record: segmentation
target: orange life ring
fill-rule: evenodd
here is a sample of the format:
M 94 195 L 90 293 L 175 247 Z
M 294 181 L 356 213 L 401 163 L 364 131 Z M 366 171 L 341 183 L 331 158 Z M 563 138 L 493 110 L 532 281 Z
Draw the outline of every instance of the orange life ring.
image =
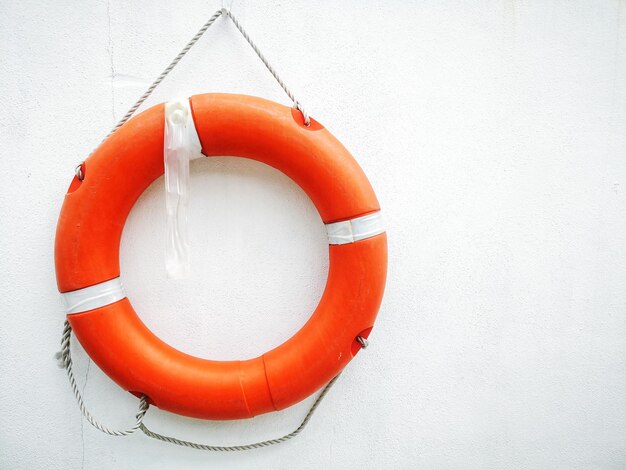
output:
M 82 165 L 83 179 L 74 178 L 69 187 L 58 222 L 55 246 L 55 259 L 58 288 L 75 302 L 68 311 L 68 319 L 78 339 L 88 354 L 103 371 L 123 388 L 137 395 L 146 395 L 151 403 L 164 410 L 203 419 L 239 419 L 285 408 L 309 396 L 337 375 L 361 348 L 356 336 L 368 338 L 382 299 L 386 277 L 387 240 L 378 218 L 380 208 L 373 190 L 362 170 L 346 149 L 322 126 L 314 120 L 306 127 L 299 111 L 259 98 L 239 95 L 207 94 L 192 97 L 189 104 L 205 156 L 235 155 L 256 160 L 277 168 L 299 184 L 315 204 L 330 233 L 328 281 L 320 303 L 308 321 L 294 336 L 278 347 L 254 359 L 238 361 L 211 361 L 187 355 L 162 342 L 141 322 L 119 284 L 119 244 L 125 220 L 139 195 L 164 172 L 163 153 L 164 105 L 158 105 L 131 119 L 106 140 Z

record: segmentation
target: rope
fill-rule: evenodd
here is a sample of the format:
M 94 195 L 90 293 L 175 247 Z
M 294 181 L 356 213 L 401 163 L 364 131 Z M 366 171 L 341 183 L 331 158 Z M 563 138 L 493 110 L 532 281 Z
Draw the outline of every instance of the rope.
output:
M 307 413 L 299 426 L 293 431 L 279 438 L 262 441 L 256 443 L 233 446 L 215 446 L 182 440 L 154 432 L 147 428 L 143 422 L 149 407 L 148 398 L 145 394 L 141 396 L 135 424 L 127 430 L 121 431 L 113 430 L 100 423 L 87 409 L 77 385 L 73 371 L 73 365 L 71 356 L 70 343 L 72 331 L 70 323 L 67 319 L 64 324 L 61 343 L 61 351 L 56 355 L 66 370 L 70 384 L 82 414 L 92 426 L 106 434 L 114 436 L 124 436 L 134 433 L 138 428 L 147 436 L 168 443 L 200 450 L 224 452 L 250 450 L 269 446 L 285 442 L 297 436 L 306 427 L 314 413 L 330 389 L 334 385 L 340 374 L 334 377 L 323 389 Z
M 198 41 L 215 21 L 221 16 L 225 16 L 231 19 L 231 20 L 284 91 L 293 103 L 295 108 L 302 114 L 305 126 L 310 126 L 310 117 L 300 102 L 281 78 L 262 52 L 230 10 L 223 8 L 214 13 L 209 19 L 182 49 L 179 53 L 154 81 L 103 140 L 103 142 L 132 117 L 135 112 L 146 100 L 158 86 L 176 66 L 187 53 Z M 80 181 L 84 180 L 83 161 L 75 167 L 75 174 Z
M 140 399 L 140 403 L 136 418 L 135 424 L 129 429 L 122 431 L 113 430 L 103 425 L 87 410 L 80 392 L 77 385 L 73 371 L 73 365 L 71 357 L 70 345 L 70 341 L 72 329 L 69 321 L 65 320 L 61 344 L 61 350 L 58 356 L 67 372 L 68 378 L 82 414 L 92 426 L 105 433 L 114 436 L 125 436 L 133 433 L 142 426 L 142 423 L 149 406 L 146 395 L 143 395 Z
M 307 127 L 310 126 L 310 117 L 300 102 L 281 78 L 262 52 L 230 10 L 223 8 L 214 13 L 209 19 L 188 42 L 179 53 L 154 81 L 109 133 L 103 141 L 109 137 L 126 122 L 127 122 L 158 86 L 176 66 L 181 60 L 221 15 L 231 19 L 234 24 L 275 79 L 293 103 L 295 108 L 303 115 L 304 123 Z M 79 180 L 83 180 L 84 176 L 81 163 L 75 168 L 75 173 Z
M 200 29 L 184 47 L 179 53 L 163 71 L 144 93 L 128 111 L 124 116 L 115 126 L 107 136 L 107 138 L 126 122 L 135 112 L 174 68 L 203 35 L 206 31 L 222 14 L 222 10 L 218 10 Z
M 226 452 L 250 450 L 269 446 L 285 442 L 295 437 L 302 432 L 310 420 L 315 411 L 321 402 L 338 378 L 340 374 L 338 374 L 326 385 L 309 410 L 302 422 L 294 431 L 279 438 L 262 441 L 251 444 L 232 446 L 215 446 L 191 442 L 159 434 L 150 430 L 142 422 L 140 426 L 141 431 L 147 436 L 165 442 L 195 449 L 209 451 Z
M 264 64 L 268 70 L 273 76 L 294 104 L 294 107 L 300 111 L 304 119 L 304 123 L 307 127 L 310 126 L 310 118 L 308 113 L 304 109 L 301 104 L 296 98 L 292 92 L 280 77 L 274 68 L 269 62 L 256 44 L 252 40 L 249 35 L 230 10 L 223 8 L 221 11 L 222 15 L 228 16 L 255 52 L 259 58 Z

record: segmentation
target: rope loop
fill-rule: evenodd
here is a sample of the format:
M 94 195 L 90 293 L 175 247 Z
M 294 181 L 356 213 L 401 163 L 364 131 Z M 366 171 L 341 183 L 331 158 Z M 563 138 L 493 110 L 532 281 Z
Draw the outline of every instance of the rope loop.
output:
M 310 420 L 315 411 L 334 383 L 338 380 L 340 373 L 325 386 L 320 394 L 316 399 L 299 426 L 293 431 L 279 438 L 262 441 L 251 444 L 228 446 L 217 446 L 197 443 L 163 435 L 150 430 L 142 423 L 139 428 L 146 436 L 164 442 L 194 449 L 207 451 L 222 452 L 242 451 L 255 449 L 283 443 L 295 437 L 302 432 Z
M 91 425 L 104 433 L 114 436 L 127 436 L 139 429 L 148 437 L 168 443 L 200 450 L 224 452 L 250 450 L 282 443 L 296 437 L 306 427 L 314 413 L 328 392 L 338 379 L 341 373 L 334 377 L 322 390 L 298 427 L 293 431 L 279 438 L 266 440 L 251 444 L 231 446 L 216 446 L 191 442 L 160 434 L 148 429 L 144 423 L 144 418 L 150 406 L 146 395 L 141 396 L 138 410 L 135 416 L 135 423 L 131 428 L 122 431 L 110 429 L 99 422 L 87 409 L 77 385 L 74 374 L 70 346 L 72 330 L 70 323 L 66 320 L 63 327 L 60 352 L 56 355 L 62 366 L 66 370 L 70 384 L 82 414 Z M 358 335 L 357 340 L 364 350 L 367 346 L 367 340 Z
M 189 41 L 178 54 L 140 97 L 106 136 L 103 142 L 132 117 L 139 107 L 143 104 L 156 88 L 160 84 L 219 17 L 223 16 L 230 19 L 252 48 L 256 54 L 284 91 L 293 103 L 294 107 L 302 114 L 305 127 L 309 127 L 311 123 L 310 116 L 285 83 L 243 27 L 230 10 L 224 7 L 216 11 Z M 83 181 L 82 163 L 75 169 L 75 173 L 79 180 Z
M 114 436 L 126 436 L 133 433 L 142 426 L 143 420 L 149 407 L 148 399 L 144 394 L 140 399 L 139 407 L 135 417 L 135 424 L 129 429 L 120 431 L 110 429 L 102 424 L 87 410 L 74 376 L 70 347 L 70 342 L 72 329 L 68 320 L 65 320 L 61 343 L 61 350 L 58 356 L 63 366 L 66 370 L 70 384 L 79 406 L 81 413 L 91 425 L 104 433 Z

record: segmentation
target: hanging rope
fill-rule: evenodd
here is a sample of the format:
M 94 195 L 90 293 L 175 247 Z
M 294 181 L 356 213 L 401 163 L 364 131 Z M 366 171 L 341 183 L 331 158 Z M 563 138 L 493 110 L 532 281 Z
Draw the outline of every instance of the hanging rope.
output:
M 302 422 L 294 431 L 279 438 L 262 441 L 256 443 L 236 446 L 215 446 L 196 443 L 162 435 L 150 430 L 141 422 L 140 428 L 143 433 L 149 437 L 165 442 L 181 446 L 192 448 L 199 450 L 227 452 L 249 450 L 265 447 L 285 442 L 297 436 L 306 426 L 319 405 L 339 376 L 338 374 L 326 385 L 309 410 Z
M 61 344 L 61 351 L 57 354 L 57 358 L 61 360 L 63 366 L 66 370 L 70 384 L 77 401 L 82 414 L 92 426 L 105 433 L 114 436 L 125 436 L 134 433 L 142 424 L 144 418 L 149 406 L 145 395 L 140 398 L 140 403 L 138 411 L 136 415 L 136 424 L 127 430 L 121 431 L 113 430 L 103 425 L 97 420 L 93 416 L 86 408 L 81 394 L 78 388 L 74 375 L 70 347 L 70 342 L 72 329 L 68 321 L 65 320 Z
M 224 8 L 221 11 L 222 15 L 228 16 L 255 52 L 257 55 L 285 92 L 293 103 L 295 108 L 298 109 L 303 116 L 304 123 L 307 127 L 310 126 L 310 118 L 308 113 L 304 109 L 300 102 L 296 98 L 292 92 L 280 77 L 274 68 L 269 62 L 256 44 L 252 40 L 249 35 L 230 10 Z
M 284 91 L 293 103 L 294 107 L 302 114 L 305 126 L 310 126 L 310 117 L 300 102 L 281 78 L 262 52 L 230 10 L 223 8 L 214 13 L 208 20 L 189 41 L 178 54 L 141 96 L 131 107 L 124 116 L 113 128 L 108 134 L 103 141 L 109 137 L 126 122 L 127 122 L 158 86 L 176 66 L 181 60 L 220 16 L 224 16 L 230 19 Z M 75 174 L 80 181 L 84 179 L 83 165 L 83 161 L 75 167 Z
M 292 91 L 280 77 L 275 69 L 230 10 L 223 8 L 214 13 L 208 20 L 189 41 L 172 61 L 154 81 L 109 133 L 107 138 L 126 122 L 146 100 L 158 86 L 176 66 L 181 60 L 221 15 L 230 19 L 243 36 L 266 67 L 293 103 L 295 108 L 299 110 L 303 116 L 305 126 L 310 126 L 310 117 L 300 102 L 296 98 Z
M 70 384 L 82 414 L 92 426 L 106 434 L 113 436 L 125 436 L 134 433 L 138 428 L 147 436 L 164 442 L 200 450 L 224 452 L 250 450 L 282 443 L 295 437 L 302 432 L 327 393 L 337 380 L 339 375 L 335 376 L 323 389 L 312 405 L 299 426 L 293 431 L 279 438 L 262 441 L 250 444 L 231 446 L 216 446 L 191 442 L 159 434 L 147 428 L 143 422 L 149 407 L 147 395 L 142 395 L 135 423 L 131 428 L 121 431 L 113 430 L 102 424 L 87 410 L 80 392 L 74 375 L 70 344 L 72 329 L 67 319 L 64 324 L 60 352 L 56 355 L 66 370 Z

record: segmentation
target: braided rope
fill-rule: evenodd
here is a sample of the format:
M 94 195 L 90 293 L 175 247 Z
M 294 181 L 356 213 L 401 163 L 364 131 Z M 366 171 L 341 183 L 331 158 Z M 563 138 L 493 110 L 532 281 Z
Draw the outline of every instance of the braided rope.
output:
M 200 29 L 156 79 L 116 125 L 107 136 L 107 138 L 126 122 L 135 112 L 174 68 L 187 53 L 197 42 L 214 22 L 223 14 L 223 10 L 218 10 Z
M 307 127 L 310 126 L 310 117 L 301 104 L 296 98 L 292 92 L 280 77 L 274 68 L 269 62 L 257 45 L 253 41 L 247 32 L 229 9 L 225 8 L 221 10 L 222 15 L 228 16 L 255 52 L 259 58 L 264 64 L 268 70 L 273 76 L 294 104 L 294 107 L 300 111 L 304 119 L 304 123 Z
M 300 102 L 280 77 L 275 69 L 269 62 L 262 52 L 230 10 L 224 8 L 215 12 L 183 48 L 179 53 L 154 81 L 107 135 L 103 140 L 103 142 L 132 117 L 137 110 L 146 100 L 158 86 L 176 66 L 187 53 L 198 41 L 208 29 L 221 15 L 231 19 L 234 24 L 281 87 L 293 103 L 295 108 L 302 114 L 305 126 L 310 126 L 310 117 Z M 84 180 L 83 161 L 75 167 L 75 174 L 80 181 Z
M 340 374 L 334 377 L 322 390 L 298 427 L 293 431 L 279 438 L 271 439 L 250 444 L 231 446 L 216 446 L 191 442 L 160 434 L 148 429 L 143 422 L 149 408 L 148 397 L 142 394 L 135 424 L 130 428 L 123 431 L 113 430 L 100 423 L 87 409 L 85 405 L 74 376 L 70 345 L 72 330 L 70 323 L 67 319 L 64 324 L 61 343 L 61 351 L 56 355 L 66 370 L 70 384 L 82 414 L 92 426 L 104 433 L 114 436 L 124 436 L 134 433 L 138 428 L 147 436 L 168 443 L 200 450 L 223 452 L 241 451 L 261 448 L 285 442 L 299 435 L 307 425 L 318 407 L 338 378 Z
M 115 126 L 107 136 L 108 137 L 126 122 L 146 100 L 156 88 L 176 66 L 181 60 L 220 16 L 224 16 L 230 18 L 240 32 L 293 103 L 295 108 L 301 112 L 306 126 L 310 126 L 310 117 L 294 94 L 281 78 L 262 52 L 230 10 L 224 8 L 215 12 L 209 19 L 188 42 L 179 53 L 155 80 Z
M 141 431 L 147 436 L 168 443 L 200 450 L 222 452 L 226 452 L 250 450 L 269 446 L 282 443 L 295 437 L 302 432 L 310 420 L 315 411 L 321 402 L 338 378 L 340 374 L 338 374 L 326 385 L 311 407 L 301 423 L 295 430 L 279 438 L 267 440 L 251 444 L 231 446 L 216 446 L 196 443 L 167 436 L 152 431 L 146 427 L 144 423 L 139 424 Z
M 73 371 L 73 365 L 71 357 L 70 343 L 72 328 L 67 319 L 64 324 L 63 334 L 62 332 L 61 350 L 58 356 L 63 366 L 66 370 L 70 384 L 77 401 L 82 414 L 92 426 L 105 433 L 114 436 L 125 436 L 133 433 L 142 426 L 142 422 L 149 407 L 149 404 L 145 395 L 140 398 L 140 403 L 136 418 L 135 424 L 129 429 L 122 431 L 113 430 L 101 424 L 87 409 L 77 385 Z

